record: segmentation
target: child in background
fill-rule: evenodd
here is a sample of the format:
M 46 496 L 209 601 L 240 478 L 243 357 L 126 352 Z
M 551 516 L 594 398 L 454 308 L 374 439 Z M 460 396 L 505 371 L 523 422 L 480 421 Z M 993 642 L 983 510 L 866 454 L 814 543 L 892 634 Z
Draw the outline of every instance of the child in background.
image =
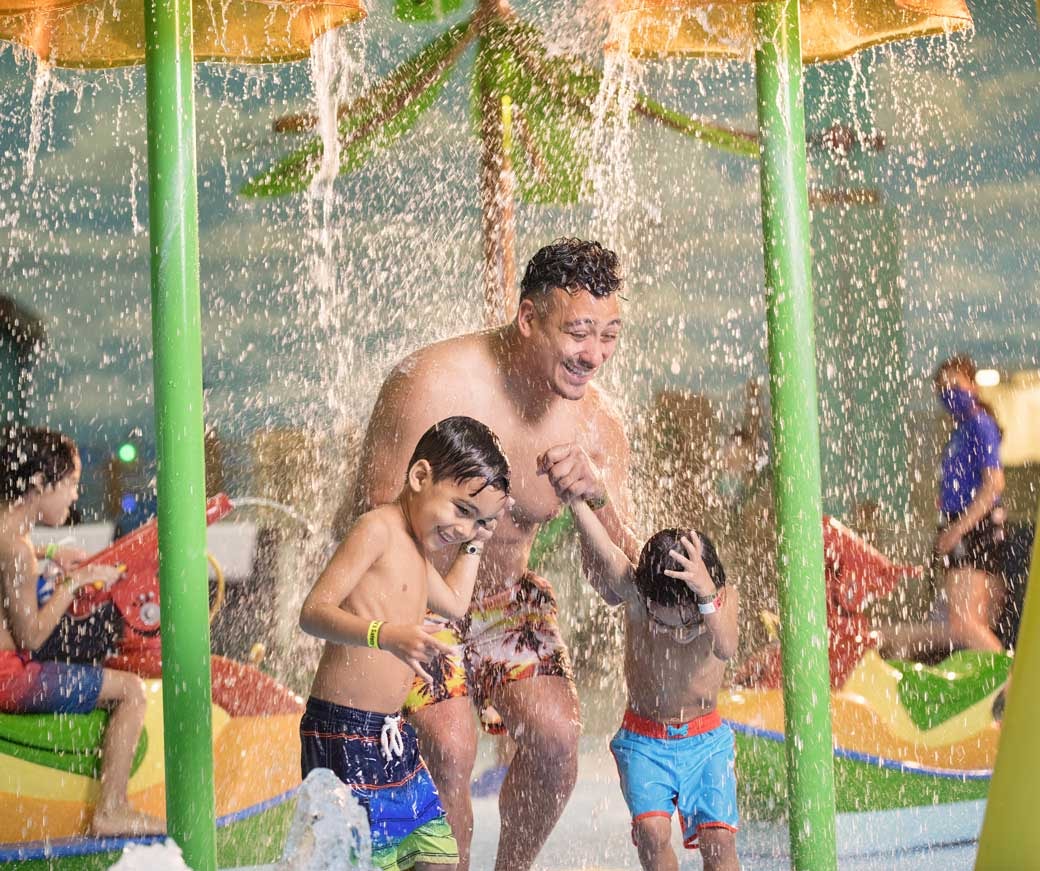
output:
M 726 663 L 736 651 L 738 596 L 726 586 L 725 574 L 711 541 L 697 531 L 669 529 L 656 532 L 643 548 L 637 567 L 613 543 L 590 506 L 579 500 L 571 504 L 585 554 L 593 560 L 598 593 L 611 605 L 624 604 L 626 629 L 625 674 L 629 705 L 620 728 L 610 745 L 618 767 L 622 790 L 633 820 L 633 838 L 644 870 L 675 871 L 679 863 L 671 845 L 671 814 L 677 808 L 685 847 L 701 848 L 705 871 L 738 871 L 735 837 L 738 823 L 734 769 L 734 737 L 729 727 L 723 724 L 714 706 Z
M 332 769 L 365 808 L 370 822 L 374 863 L 387 871 L 457 866 L 458 850 L 435 787 L 420 755 L 414 730 L 401 722 L 400 710 L 416 674 L 432 682 L 424 664 L 438 654 L 453 651 L 422 627 L 426 608 L 454 620 L 464 617 L 469 607 L 483 547 L 509 506 L 509 468 L 497 438 L 486 425 L 467 417 L 451 417 L 437 423 L 422 436 L 411 457 L 404 486 L 396 500 L 362 515 L 343 541 L 303 605 L 299 624 L 306 632 L 327 640 L 301 725 L 303 775 L 316 768 Z M 457 548 L 456 558 L 443 578 L 430 558 Z
M 32 654 L 52 633 L 80 587 L 98 582 L 108 586 L 120 576 L 116 567 L 90 566 L 61 574 L 53 585 L 41 584 L 36 550 L 29 536 L 35 523 L 62 524 L 78 494 L 81 464 L 75 444 L 65 436 L 47 429 L 7 429 L 0 446 L 0 581 L 4 590 L 0 610 L 0 710 L 9 713 L 87 713 L 99 707 L 110 709 L 102 753 L 99 795 L 88 830 L 94 836 L 141 835 L 164 832 L 164 821 L 131 809 L 126 794 L 134 753 L 142 731 L 146 707 L 143 681 L 134 674 L 100 667 L 33 660 Z

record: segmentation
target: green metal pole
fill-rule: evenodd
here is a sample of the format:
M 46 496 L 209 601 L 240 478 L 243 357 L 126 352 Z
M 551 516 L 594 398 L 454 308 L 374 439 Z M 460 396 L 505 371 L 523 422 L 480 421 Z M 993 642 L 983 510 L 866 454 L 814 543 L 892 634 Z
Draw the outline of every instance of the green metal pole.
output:
M 782 639 L 790 838 L 793 868 L 797 871 L 833 871 L 836 867 L 835 813 L 826 607 L 824 582 L 819 437 L 811 281 L 810 244 L 798 0 L 756 6 L 757 31 L 756 72 L 761 151 L 760 167 L 773 427 Z
M 158 500 L 167 828 L 182 850 L 186 863 L 195 871 L 215 871 L 216 867 L 205 503 L 202 363 L 193 82 L 192 15 L 191 0 L 145 0 L 150 230 L 154 372 L 158 467 Z

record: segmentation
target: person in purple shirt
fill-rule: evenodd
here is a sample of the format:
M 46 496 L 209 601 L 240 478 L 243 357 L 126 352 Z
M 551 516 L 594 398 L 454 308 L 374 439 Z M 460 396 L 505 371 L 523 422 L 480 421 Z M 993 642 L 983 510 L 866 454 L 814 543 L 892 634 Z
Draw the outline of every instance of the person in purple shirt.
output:
M 934 384 L 938 399 L 954 421 L 954 427 L 942 456 L 939 503 L 940 517 L 935 549 L 945 571 L 944 585 L 950 641 L 956 647 L 999 652 L 1003 647 L 991 628 L 1002 605 L 1004 593 L 1001 575 L 1001 553 L 1004 511 L 999 502 L 1006 483 L 1000 457 L 1001 431 L 988 407 L 980 401 L 975 380 L 977 367 L 968 355 L 958 354 L 944 361 L 936 370 Z
M 977 370 L 974 360 L 961 353 L 941 362 L 933 378 L 937 398 L 955 423 L 942 455 L 939 485 L 939 524 L 934 546 L 936 569 L 942 573 L 942 586 L 928 619 L 921 623 L 900 623 L 876 627 L 882 657 L 933 660 L 960 648 L 998 652 L 1004 648 L 992 628 L 1001 614 L 1006 593 L 1003 575 L 1004 510 L 1000 501 L 1006 483 L 999 455 L 1002 435 L 990 409 L 979 398 L 975 379 Z

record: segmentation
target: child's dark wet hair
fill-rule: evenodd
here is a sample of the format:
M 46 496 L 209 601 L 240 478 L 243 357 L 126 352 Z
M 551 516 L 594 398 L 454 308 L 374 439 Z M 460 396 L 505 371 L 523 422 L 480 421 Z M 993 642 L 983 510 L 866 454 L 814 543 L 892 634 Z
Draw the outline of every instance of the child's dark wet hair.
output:
M 10 426 L 4 428 L 0 437 L 0 503 L 12 504 L 36 488 L 33 478 L 39 474 L 44 485 L 54 485 L 73 472 L 78 452 L 74 442 L 68 437 L 60 433 L 42 428 Z
M 440 421 L 428 429 L 419 440 L 408 464 L 409 470 L 420 459 L 430 463 L 434 482 L 449 479 L 456 483 L 472 479 L 482 479 L 485 483 L 471 495 L 475 495 L 488 487 L 508 495 L 510 470 L 498 438 L 488 426 L 474 419 L 464 416 L 453 416 Z
M 696 530 L 669 528 L 655 532 L 643 547 L 635 574 L 634 583 L 641 597 L 662 606 L 671 606 L 696 603 L 696 594 L 682 581 L 664 574 L 665 570 L 681 571 L 684 567 L 668 554 L 672 550 L 686 554 L 680 539 L 685 536 L 691 540 L 698 535 L 702 546 L 702 556 L 705 566 L 717 590 L 726 584 L 725 572 L 712 540 L 705 534 Z

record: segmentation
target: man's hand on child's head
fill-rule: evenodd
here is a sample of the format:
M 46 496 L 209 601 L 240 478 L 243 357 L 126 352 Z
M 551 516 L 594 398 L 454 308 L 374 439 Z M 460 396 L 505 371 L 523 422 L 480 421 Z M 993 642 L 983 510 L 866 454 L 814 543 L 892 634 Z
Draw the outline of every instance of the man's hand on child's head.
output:
M 709 596 L 715 594 L 715 585 L 702 559 L 702 543 L 699 535 L 695 535 L 693 539 L 685 536 L 681 537 L 680 541 L 686 553 L 681 553 L 677 550 L 670 550 L 668 554 L 684 568 L 680 571 L 668 569 L 663 570 L 665 575 L 681 580 L 695 593 L 702 596 Z
M 384 624 L 379 631 L 379 647 L 399 658 L 428 683 L 432 684 L 435 680 L 426 670 L 424 665 L 432 660 L 439 654 L 452 654 L 453 649 L 432 635 L 441 629 L 436 626 L 427 627 L 408 624 Z

